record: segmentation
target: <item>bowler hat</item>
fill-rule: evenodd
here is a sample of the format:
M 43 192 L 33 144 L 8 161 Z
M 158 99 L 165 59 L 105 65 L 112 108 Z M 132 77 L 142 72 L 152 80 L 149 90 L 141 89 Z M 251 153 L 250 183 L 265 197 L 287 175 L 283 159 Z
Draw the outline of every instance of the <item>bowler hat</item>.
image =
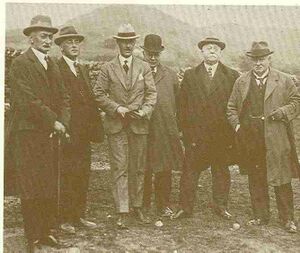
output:
M 222 51 L 225 47 L 225 43 L 221 41 L 217 38 L 207 37 L 209 38 L 206 38 L 198 43 L 198 46 L 201 50 L 203 46 L 207 44 L 214 44 L 218 45 L 221 49 Z
M 54 39 L 55 44 L 59 45 L 65 40 L 71 38 L 76 38 L 81 42 L 83 39 L 84 41 L 84 36 L 80 34 L 78 34 L 74 26 L 66 26 L 62 28 L 61 28 L 59 32 L 58 37 Z
M 252 44 L 251 50 L 247 52 L 246 53 L 247 56 L 254 58 L 259 57 L 263 57 L 271 54 L 275 52 L 270 50 L 267 42 L 263 41 L 255 42 L 255 40 Z
M 119 27 L 117 35 L 114 35 L 113 38 L 118 39 L 124 40 L 135 39 L 139 37 L 141 37 L 140 36 L 136 34 L 132 25 L 128 23 L 129 24 L 123 24 Z
M 26 27 L 23 31 L 23 33 L 27 36 L 29 36 L 32 31 L 37 30 L 45 30 L 53 33 L 54 34 L 58 32 L 58 29 L 52 26 L 51 18 L 48 16 L 42 15 L 38 15 L 34 17 L 31 20 L 30 26 Z
M 158 53 L 164 50 L 164 46 L 162 44 L 162 40 L 160 36 L 155 34 L 148 34 L 147 36 L 146 34 L 144 41 L 144 45 L 140 47 L 147 51 L 151 52 L 155 52 Z

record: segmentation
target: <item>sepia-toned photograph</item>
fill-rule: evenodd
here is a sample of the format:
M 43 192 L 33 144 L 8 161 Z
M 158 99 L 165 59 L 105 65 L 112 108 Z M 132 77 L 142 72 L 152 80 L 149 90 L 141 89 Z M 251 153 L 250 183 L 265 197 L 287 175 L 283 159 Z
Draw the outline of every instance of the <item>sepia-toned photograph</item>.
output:
M 4 84 L 3 179 L 3 253 L 190 253 L 236 252 L 255 253 L 300 253 L 300 5 L 219 5 L 206 2 L 180 4 L 173 1 L 147 3 L 105 2 L 82 3 L 76 2 L 22 2 L 5 2 L 5 35 L 3 49 L 5 63 L 2 72 Z

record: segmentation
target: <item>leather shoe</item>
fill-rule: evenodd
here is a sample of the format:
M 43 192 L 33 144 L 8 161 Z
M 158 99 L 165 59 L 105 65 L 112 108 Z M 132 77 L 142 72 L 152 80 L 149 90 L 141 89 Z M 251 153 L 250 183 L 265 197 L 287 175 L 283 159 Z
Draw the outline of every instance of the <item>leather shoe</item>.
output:
M 297 233 L 297 227 L 294 221 L 290 220 L 288 220 L 285 224 L 284 226 L 287 232 L 292 233 Z
M 78 222 L 75 223 L 75 226 L 88 228 L 92 229 L 97 227 L 97 224 L 93 222 L 86 220 L 82 218 L 80 218 Z
M 117 227 L 118 229 L 127 230 L 128 228 L 127 222 L 127 218 L 126 214 L 120 214 L 119 216 L 116 225 L 117 223 Z
M 178 219 L 187 218 L 191 216 L 192 215 L 188 213 L 182 209 L 179 209 L 177 212 L 170 217 L 172 220 Z
M 69 223 L 65 223 L 60 225 L 60 230 L 61 230 L 66 233 L 71 234 L 75 234 L 76 232 L 75 227 L 73 226 Z
M 59 248 L 60 246 L 59 241 L 58 243 L 57 237 L 56 239 L 53 235 L 50 235 L 46 236 L 40 239 L 38 242 L 40 245 L 44 245 L 55 248 Z
M 163 217 L 172 217 L 170 216 L 174 215 L 174 213 L 171 208 L 167 207 L 165 208 L 161 211 L 161 212 L 160 216 Z
M 149 217 L 149 216 L 142 212 L 143 211 L 139 208 L 135 208 L 134 213 L 135 211 L 135 215 L 138 220 L 139 221 L 145 224 L 150 224 L 151 222 L 150 218 Z
M 37 240 L 33 242 L 28 242 L 26 247 L 27 249 L 27 253 L 35 253 L 37 249 L 41 249 L 41 247 L 39 243 L 39 240 Z

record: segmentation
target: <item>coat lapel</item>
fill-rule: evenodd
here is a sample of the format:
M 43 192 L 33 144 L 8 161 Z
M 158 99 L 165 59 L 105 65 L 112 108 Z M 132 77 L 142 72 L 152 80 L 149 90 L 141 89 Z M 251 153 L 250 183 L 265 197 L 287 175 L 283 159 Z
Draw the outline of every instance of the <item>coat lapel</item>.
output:
M 132 74 L 131 78 L 132 82 L 131 87 L 128 88 L 132 88 L 136 82 L 140 73 L 140 65 L 135 57 L 133 57 L 132 60 Z
M 28 57 L 34 64 L 34 66 L 37 70 L 40 75 L 45 81 L 48 87 L 49 87 L 49 84 L 48 79 L 46 75 L 46 71 L 45 69 L 33 52 L 31 48 L 29 49 L 28 49 L 26 53 Z
M 245 100 L 249 91 L 250 84 L 251 80 L 251 76 L 252 72 L 250 71 L 248 72 L 247 72 L 243 79 L 242 78 L 240 82 L 241 88 L 240 90 L 241 94 L 241 99 L 242 105 Z
M 157 72 L 154 76 L 154 81 L 156 85 L 158 84 L 160 80 L 164 77 L 166 70 L 160 63 L 157 68 Z
M 122 85 L 126 90 L 128 89 L 126 85 L 125 78 L 122 68 L 119 61 L 118 56 L 114 58 L 111 63 L 112 69 Z
M 266 101 L 268 97 L 269 97 L 277 86 L 278 84 L 278 76 L 275 72 L 270 69 L 269 77 L 268 77 L 266 85 L 266 88 L 264 100 Z

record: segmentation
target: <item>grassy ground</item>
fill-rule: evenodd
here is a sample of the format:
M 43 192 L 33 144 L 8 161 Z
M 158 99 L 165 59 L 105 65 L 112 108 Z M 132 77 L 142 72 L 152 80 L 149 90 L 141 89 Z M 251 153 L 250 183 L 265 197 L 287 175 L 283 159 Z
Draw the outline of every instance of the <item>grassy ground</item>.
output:
M 272 217 L 269 226 L 253 227 L 245 225 L 251 214 L 247 182 L 247 177 L 239 175 L 237 167 L 231 167 L 232 182 L 230 200 L 230 209 L 235 218 L 231 222 L 223 220 L 213 214 L 210 209 L 211 191 L 211 177 L 208 170 L 203 173 L 199 181 L 198 193 L 194 217 L 177 221 L 163 220 L 164 226 L 159 228 L 154 225 L 155 219 L 155 208 L 151 209 L 153 223 L 145 227 L 135 222 L 133 217 L 130 221 L 130 231 L 120 231 L 115 228 L 115 217 L 111 191 L 107 151 L 105 145 L 96 145 L 93 154 L 93 169 L 90 184 L 87 217 L 98 224 L 97 228 L 89 231 L 81 230 L 74 236 L 62 235 L 62 240 L 73 243 L 73 247 L 67 250 L 56 250 L 45 249 L 39 252 L 66 252 L 70 253 L 87 252 L 126 252 L 130 253 L 145 252 L 153 253 L 158 252 L 171 252 L 175 253 L 196 252 L 279 252 L 300 252 L 300 233 L 291 235 L 282 230 L 278 223 L 273 189 L 270 188 Z M 20 203 L 18 199 L 13 197 L 6 197 L 4 205 L 4 252 L 25 252 L 25 244 L 22 227 L 22 219 L 20 211 Z M 172 208 L 176 209 L 179 185 L 180 173 L 173 172 Z M 300 183 L 296 179 L 293 183 L 295 194 L 295 216 L 298 221 L 300 217 Z M 240 230 L 232 230 L 232 224 L 237 220 L 241 225 Z

